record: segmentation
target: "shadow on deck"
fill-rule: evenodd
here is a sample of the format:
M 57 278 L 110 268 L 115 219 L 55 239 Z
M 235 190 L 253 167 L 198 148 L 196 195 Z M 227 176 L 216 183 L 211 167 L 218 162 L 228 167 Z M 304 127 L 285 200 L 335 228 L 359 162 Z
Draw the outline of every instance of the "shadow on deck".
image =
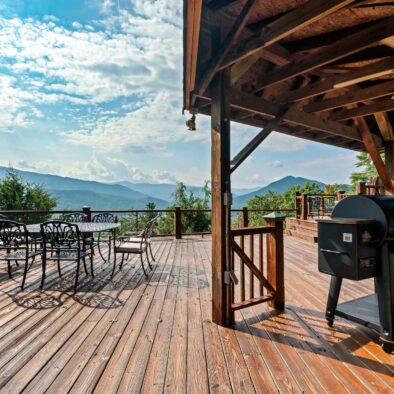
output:
M 0 267 L 0 386 L 2 392 L 107 392 L 206 392 L 210 391 L 247 392 L 390 392 L 394 386 L 394 357 L 383 353 L 377 342 L 378 336 L 372 331 L 340 319 L 330 328 L 326 325 L 324 311 L 329 278 L 317 272 L 316 245 L 302 243 L 290 237 L 285 237 L 286 294 L 287 306 L 284 312 L 271 311 L 265 303 L 237 312 L 234 329 L 219 327 L 211 323 L 210 254 L 210 239 L 190 238 L 182 240 L 155 240 L 154 245 L 156 260 L 152 270 L 146 278 L 137 259 L 132 259 L 111 279 L 110 275 L 112 266 L 95 257 L 95 279 L 82 275 L 79 289 L 75 294 L 72 290 L 75 271 L 72 264 L 64 265 L 62 278 L 58 278 L 55 266 L 51 267 L 44 291 L 39 291 L 40 263 L 34 264 L 27 278 L 27 288 L 20 293 L 21 267 L 14 269 L 14 279 L 8 279 L 5 266 Z M 346 300 L 372 292 L 372 280 L 358 283 L 345 283 L 341 299 Z

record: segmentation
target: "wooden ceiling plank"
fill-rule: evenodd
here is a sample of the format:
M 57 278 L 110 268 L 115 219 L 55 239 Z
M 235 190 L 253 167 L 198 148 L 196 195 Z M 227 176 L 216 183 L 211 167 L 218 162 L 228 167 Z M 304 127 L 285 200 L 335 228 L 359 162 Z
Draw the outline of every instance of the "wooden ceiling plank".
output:
M 209 2 L 208 7 L 213 11 L 218 12 L 216 11 L 221 11 L 236 3 L 239 3 L 243 0 L 214 0 Z
M 247 0 L 241 12 L 236 19 L 230 31 L 226 37 L 221 47 L 218 51 L 212 58 L 209 63 L 203 75 L 199 84 L 198 90 L 198 94 L 203 94 L 209 85 L 217 71 L 224 58 L 225 58 L 232 46 L 238 39 L 247 22 L 250 15 L 257 0 Z
M 380 131 L 385 142 L 386 141 L 393 141 L 394 139 L 394 135 L 393 128 L 386 112 L 379 112 L 374 114 L 375 119 L 378 125 Z
M 320 112 L 357 103 L 366 100 L 370 100 L 378 98 L 389 95 L 394 93 L 394 80 L 390 80 L 392 81 L 385 82 L 372 86 L 368 88 L 362 89 L 351 88 L 348 92 L 343 95 L 320 101 L 309 104 L 302 109 L 307 112 Z
M 297 124 L 317 130 L 323 131 L 349 139 L 354 140 L 361 140 L 357 129 L 353 127 L 345 125 L 341 123 L 326 119 L 301 111 L 294 107 L 285 113 L 283 120 L 289 123 Z M 233 90 L 230 92 L 231 102 L 231 106 L 240 109 L 252 112 L 266 116 L 275 117 L 280 113 L 283 107 L 274 103 L 266 101 L 258 97 Z
M 301 7 L 296 8 L 279 18 L 265 26 L 262 30 L 250 37 L 243 40 L 233 48 L 223 62 L 220 68 L 225 68 L 253 54 L 263 48 L 278 41 L 291 34 L 295 31 L 315 22 L 329 14 L 334 12 L 346 5 L 354 1 L 352 0 L 311 0 Z
M 370 115 L 372 115 L 376 113 L 389 111 L 394 110 L 394 99 L 387 99 L 383 100 L 367 105 L 359 106 L 355 108 L 341 110 L 330 115 L 329 119 L 335 121 L 339 121 L 356 118 L 363 117 Z
M 394 72 L 394 56 L 383 60 L 340 75 L 331 76 L 308 85 L 305 87 L 291 91 L 286 95 L 282 97 L 282 102 L 288 102 L 297 101 L 316 96 L 332 90 L 341 88 L 353 85 L 357 83 L 390 74 Z
M 260 85 L 254 92 L 260 91 L 266 87 L 291 78 L 301 74 L 315 69 L 367 48 L 384 39 L 394 35 L 394 16 L 385 19 L 363 30 L 326 47 L 318 51 L 304 59 L 290 63 L 289 65 L 283 66 L 266 74 L 260 81 Z

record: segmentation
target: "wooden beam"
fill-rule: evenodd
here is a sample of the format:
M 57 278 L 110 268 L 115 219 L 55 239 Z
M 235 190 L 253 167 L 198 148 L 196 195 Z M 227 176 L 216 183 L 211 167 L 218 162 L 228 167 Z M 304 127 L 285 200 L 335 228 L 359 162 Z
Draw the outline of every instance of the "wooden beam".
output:
M 231 48 L 234 43 L 236 42 L 245 26 L 252 11 L 256 0 L 247 0 L 241 12 L 236 19 L 233 26 L 228 34 L 220 48 L 210 61 L 203 75 L 199 84 L 198 90 L 198 94 L 203 94 L 209 85 L 223 60 Z
M 352 140 L 361 140 L 359 133 L 354 127 L 345 125 L 341 123 L 321 118 L 317 116 L 301 111 L 296 108 L 292 108 L 284 115 L 283 120 L 287 122 L 304 126 L 315 130 L 319 130 L 343 137 Z M 266 116 L 275 117 L 281 112 L 282 108 L 280 105 L 266 101 L 256 96 L 232 90 L 230 94 L 231 104 L 233 107 Z
M 250 37 L 243 40 L 233 48 L 223 62 L 220 68 L 225 68 L 245 58 L 293 33 L 293 32 L 313 23 L 329 14 L 334 12 L 346 5 L 351 3 L 354 0 L 310 0 L 308 3 L 294 9 L 270 23 L 259 32 Z
M 267 124 L 267 126 L 263 129 L 231 160 L 231 173 L 235 171 L 246 159 L 270 134 L 273 130 L 275 126 L 275 119 Z
M 385 189 L 392 193 L 394 190 L 394 186 L 390 175 L 382 159 L 379 151 L 376 146 L 374 142 L 373 137 L 364 119 L 360 118 L 355 120 L 355 123 L 360 132 L 363 142 L 375 166 L 379 176 L 383 183 Z
M 394 56 L 389 58 L 388 58 L 358 69 L 357 70 L 353 70 L 344 74 L 332 76 L 318 81 L 296 90 L 291 91 L 282 97 L 282 102 L 290 102 L 297 101 L 316 96 L 332 90 L 338 89 L 357 84 L 357 83 L 391 74 L 394 72 Z
M 361 102 L 366 100 L 370 100 L 389 95 L 394 93 L 394 80 L 391 80 L 363 89 L 356 88 L 350 89 L 343 95 L 335 97 L 325 100 L 314 102 L 305 106 L 303 109 L 307 112 L 320 112 Z
M 312 70 L 362 50 L 369 47 L 385 38 L 391 37 L 394 33 L 394 16 L 376 23 L 362 31 L 354 34 L 324 48 L 312 54 L 308 57 L 277 69 L 265 75 L 260 81 L 260 85 L 255 92 L 259 91 L 266 87 L 291 78 L 301 74 Z
M 344 120 L 371 115 L 376 113 L 394 110 L 394 99 L 386 99 L 367 105 L 359 106 L 355 108 L 341 110 L 334 113 L 328 118 L 331 120 L 337 121 L 340 120 Z
M 377 123 L 381 133 L 384 140 L 385 141 L 393 141 L 394 139 L 394 135 L 393 128 L 386 112 L 379 112 L 374 114 L 375 119 Z
M 213 0 L 208 3 L 208 7 L 213 11 L 218 12 L 216 11 L 221 11 L 225 9 L 234 4 L 242 2 L 242 0 Z
M 231 286 L 224 284 L 224 272 L 230 270 L 230 231 L 231 221 L 230 208 L 225 205 L 224 193 L 230 193 L 231 189 L 230 170 L 230 107 L 228 91 L 229 83 L 229 79 L 228 72 L 221 72 L 217 74 L 212 82 L 211 125 L 211 173 L 212 195 L 212 321 L 221 325 L 228 325 L 232 323 L 234 317 L 231 311 Z

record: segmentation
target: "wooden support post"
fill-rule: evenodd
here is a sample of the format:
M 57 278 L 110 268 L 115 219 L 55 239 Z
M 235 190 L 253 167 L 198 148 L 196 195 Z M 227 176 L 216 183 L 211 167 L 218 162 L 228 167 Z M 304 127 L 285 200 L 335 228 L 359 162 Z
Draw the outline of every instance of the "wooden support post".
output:
M 393 183 L 394 179 L 394 141 L 388 141 L 386 142 L 385 143 L 385 166 L 388 173 Z M 394 193 L 391 191 L 386 191 L 385 189 L 385 194 L 393 195 L 392 194 Z
M 324 196 L 320 196 L 319 212 L 319 216 L 321 217 L 324 216 L 325 206 Z
M 234 313 L 231 308 L 231 285 L 223 283 L 225 272 L 231 270 L 231 239 L 230 235 L 231 229 L 231 208 L 229 195 L 231 191 L 230 172 L 230 115 L 229 74 L 227 70 L 217 73 L 212 82 L 211 125 L 211 173 L 212 195 L 212 318 L 213 322 L 222 325 L 231 325 L 234 320 Z
M 248 209 L 247 207 L 243 207 L 242 210 L 242 227 L 248 227 L 249 221 L 248 213 Z
M 174 230 L 175 238 L 177 239 L 181 239 L 182 237 L 182 228 L 181 215 L 181 211 L 180 207 L 175 207 L 174 214 Z
M 301 203 L 301 220 L 307 220 L 308 216 L 308 207 L 307 194 L 302 194 Z
M 356 185 L 356 193 L 359 195 L 366 195 L 367 193 L 366 183 L 364 182 L 358 182 Z
M 340 201 L 344 199 L 345 197 L 345 191 L 338 191 L 337 196 L 337 200 Z
M 299 209 L 299 201 L 298 197 L 301 195 L 300 192 L 296 191 L 294 194 L 294 211 L 295 219 L 300 219 L 301 215 L 301 213 Z
M 267 226 L 274 228 L 273 232 L 267 234 L 267 278 L 269 282 L 275 290 L 275 296 L 273 300 L 269 302 L 270 306 L 276 309 L 283 309 L 285 304 L 284 270 L 284 255 L 283 232 L 283 227 L 284 217 L 274 217 L 268 218 L 266 215 Z

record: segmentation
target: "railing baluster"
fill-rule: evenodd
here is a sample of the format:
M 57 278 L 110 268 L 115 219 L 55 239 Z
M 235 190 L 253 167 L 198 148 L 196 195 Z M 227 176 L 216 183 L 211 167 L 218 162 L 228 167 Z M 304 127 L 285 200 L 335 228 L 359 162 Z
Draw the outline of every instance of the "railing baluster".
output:
M 263 251 L 264 253 L 263 246 L 263 234 L 259 234 L 259 268 L 262 274 L 264 275 L 264 256 Z M 264 287 L 261 281 L 259 281 L 259 295 L 262 296 L 264 295 Z
M 249 272 L 249 295 L 251 299 L 254 298 L 254 275 L 252 271 L 250 269 Z M 254 264 L 254 236 L 255 235 L 251 234 L 249 236 L 249 245 L 250 259 Z

